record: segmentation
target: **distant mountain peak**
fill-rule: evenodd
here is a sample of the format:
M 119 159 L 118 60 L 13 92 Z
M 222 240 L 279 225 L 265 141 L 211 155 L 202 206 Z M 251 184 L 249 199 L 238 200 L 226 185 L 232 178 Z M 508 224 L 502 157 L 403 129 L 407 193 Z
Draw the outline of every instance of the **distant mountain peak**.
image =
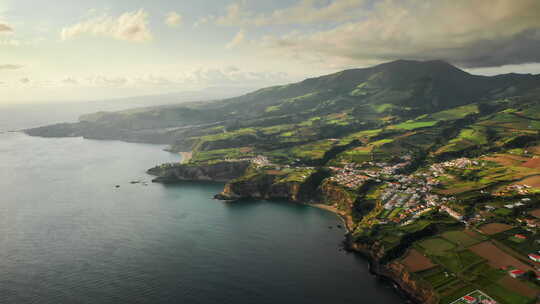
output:
M 389 62 L 380 64 L 373 67 L 375 69 L 397 69 L 416 68 L 420 68 L 423 70 L 436 70 L 443 71 L 445 70 L 457 72 L 458 70 L 459 72 L 469 74 L 448 62 L 440 59 L 423 61 L 399 59 L 394 61 Z

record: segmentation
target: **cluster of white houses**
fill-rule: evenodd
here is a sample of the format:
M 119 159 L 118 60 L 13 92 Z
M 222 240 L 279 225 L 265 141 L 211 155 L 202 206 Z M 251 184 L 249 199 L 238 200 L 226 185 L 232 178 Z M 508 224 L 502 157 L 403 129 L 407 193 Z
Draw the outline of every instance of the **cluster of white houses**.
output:
M 497 193 L 499 195 L 503 195 L 507 193 L 508 192 L 515 192 L 520 195 L 525 195 L 530 194 L 531 188 L 533 188 L 529 185 L 523 184 L 512 184 L 514 185 L 510 185 L 504 188 L 501 192 Z
M 353 189 L 358 187 L 371 178 L 363 173 L 365 172 L 348 167 L 344 168 L 330 167 L 334 174 L 330 179 L 330 180 L 335 182 L 346 187 Z
M 431 165 L 430 170 L 434 177 L 435 176 L 439 176 L 445 173 L 447 168 L 454 168 L 463 169 L 472 166 L 477 166 L 481 164 L 477 161 L 473 160 L 471 160 L 468 158 L 459 158 L 454 160 L 438 163 Z
M 271 165 L 271 163 L 267 157 L 262 155 L 259 155 L 255 157 L 250 159 L 251 163 L 258 167 L 263 167 Z
M 421 215 L 433 209 L 440 206 L 442 211 L 446 212 L 456 219 L 463 220 L 463 215 L 454 210 L 445 206 L 445 204 L 454 198 L 442 197 L 431 192 L 432 188 L 439 183 L 428 174 L 403 175 L 394 173 L 410 164 L 410 157 L 403 162 L 393 165 L 386 163 L 368 162 L 364 165 L 370 169 L 363 169 L 355 164 L 346 164 L 344 168 L 334 167 L 330 167 L 334 174 L 330 179 L 339 184 L 352 189 L 357 188 L 370 179 L 380 182 L 385 182 L 382 192 L 379 197 L 381 203 L 387 212 L 384 214 L 389 214 L 395 209 L 400 208 L 399 213 L 393 212 L 391 221 L 395 223 L 400 223 L 404 225 L 411 223 Z M 463 166 L 474 163 L 464 159 L 458 161 L 445 163 L 445 166 Z M 381 218 L 381 223 L 389 223 L 386 219 Z

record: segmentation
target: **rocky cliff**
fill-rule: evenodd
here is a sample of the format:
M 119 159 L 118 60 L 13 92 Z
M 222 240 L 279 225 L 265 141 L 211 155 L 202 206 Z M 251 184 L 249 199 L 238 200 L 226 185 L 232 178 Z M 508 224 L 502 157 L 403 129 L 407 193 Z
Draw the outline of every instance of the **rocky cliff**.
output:
M 341 186 L 335 184 L 327 181 L 324 181 L 320 187 L 323 201 L 334 206 L 339 210 L 346 212 L 347 214 L 351 214 L 354 207 L 355 202 L 357 198 L 357 194 L 353 191 L 349 191 Z
M 224 161 L 214 163 L 201 165 L 189 164 L 166 164 L 155 167 L 148 170 L 148 174 L 156 176 L 153 182 L 172 183 L 183 181 L 213 181 L 226 182 L 244 175 L 251 163 L 247 161 Z
M 426 284 L 422 284 L 423 282 L 414 279 L 409 271 L 402 264 L 396 263 L 392 263 L 386 267 L 382 273 L 387 277 L 391 278 L 399 287 L 403 291 L 408 295 L 417 301 L 424 304 L 434 304 L 439 303 L 439 298 L 434 291 L 430 286 Z
M 435 304 L 439 303 L 439 299 L 434 290 L 428 285 L 414 279 L 411 272 L 402 264 L 395 261 L 388 263 L 384 263 L 385 251 L 379 242 L 369 243 L 364 243 L 353 240 L 350 234 L 348 234 L 345 243 L 348 250 L 358 253 L 367 258 L 370 262 L 370 270 L 373 274 L 389 280 L 393 282 L 398 289 L 412 301 L 416 303 L 429 304 Z
M 247 198 L 262 199 L 285 199 L 294 202 L 299 202 L 303 199 L 300 198 L 301 184 L 297 182 L 275 182 L 275 177 L 268 175 L 263 175 L 256 178 L 238 180 L 227 183 L 222 193 L 215 197 L 226 200 L 235 200 Z
M 240 178 L 230 181 L 225 187 L 223 192 L 216 197 L 227 200 L 234 200 L 246 198 L 265 199 L 284 199 L 291 202 L 302 203 L 315 203 L 322 202 L 323 197 L 320 186 L 323 180 L 328 176 L 328 171 L 322 169 L 303 174 L 303 178 L 295 178 L 294 176 L 298 172 L 291 172 L 285 175 L 277 175 L 262 171 L 255 170 Z

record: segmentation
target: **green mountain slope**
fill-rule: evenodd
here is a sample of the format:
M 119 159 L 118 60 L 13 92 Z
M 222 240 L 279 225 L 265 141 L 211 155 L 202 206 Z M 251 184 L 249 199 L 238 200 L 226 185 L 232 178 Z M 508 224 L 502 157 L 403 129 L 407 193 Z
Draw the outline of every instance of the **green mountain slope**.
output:
M 420 121 L 409 126 L 400 124 L 435 112 L 470 104 L 485 104 L 508 97 L 538 95 L 540 76 L 511 74 L 489 77 L 472 75 L 442 61 L 415 61 L 399 60 L 368 68 L 348 70 L 302 81 L 298 83 L 262 89 L 242 96 L 217 101 L 176 106 L 152 107 L 112 113 L 102 112 L 81 117 L 81 122 L 76 124 L 63 124 L 28 130 L 29 134 L 43 136 L 81 136 L 100 139 L 115 139 L 170 144 L 175 151 L 201 151 L 222 150 L 246 147 L 258 152 L 269 151 L 288 153 L 295 146 L 297 151 L 307 144 L 317 145 L 318 141 L 330 138 L 340 138 L 365 130 L 375 130 L 395 125 L 385 132 L 414 128 L 439 121 Z

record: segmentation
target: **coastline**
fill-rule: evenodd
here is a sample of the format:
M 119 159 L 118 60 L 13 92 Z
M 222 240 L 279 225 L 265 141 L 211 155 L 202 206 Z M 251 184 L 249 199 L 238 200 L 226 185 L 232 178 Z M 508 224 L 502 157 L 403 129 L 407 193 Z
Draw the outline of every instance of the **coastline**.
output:
M 376 264 L 376 262 L 367 252 L 358 249 L 353 246 L 351 238 L 352 231 L 351 226 L 352 219 L 336 208 L 330 205 L 323 204 L 319 203 L 315 204 L 305 203 L 302 204 L 331 212 L 338 216 L 343 223 L 347 232 L 346 233 L 342 242 L 345 250 L 358 255 L 365 259 L 368 263 L 369 273 L 376 277 L 389 282 L 398 294 L 402 297 L 409 303 L 413 303 L 420 304 L 421 302 L 405 289 L 401 285 L 396 278 L 393 277 L 389 274 L 381 271 L 381 265 Z
M 320 209 L 328 211 L 335 214 L 341 219 L 348 234 L 352 233 L 352 219 L 343 212 L 339 211 L 336 207 L 329 205 L 319 203 L 313 204 L 307 203 L 303 203 L 306 205 Z

